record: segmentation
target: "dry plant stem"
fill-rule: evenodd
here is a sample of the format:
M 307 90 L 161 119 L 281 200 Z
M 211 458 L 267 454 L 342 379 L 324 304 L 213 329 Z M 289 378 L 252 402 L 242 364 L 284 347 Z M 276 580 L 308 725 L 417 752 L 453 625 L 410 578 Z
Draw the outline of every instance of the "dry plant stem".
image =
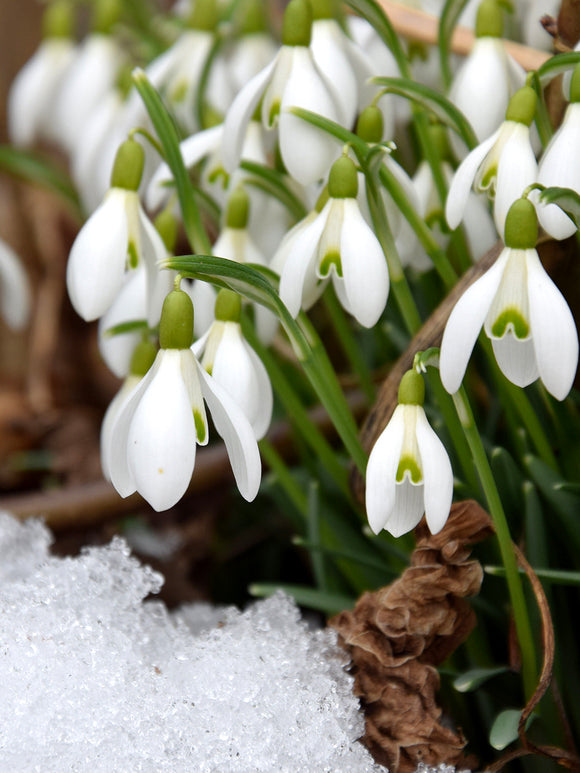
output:
M 438 18 L 424 12 L 386 0 L 378 0 L 379 4 L 387 14 L 395 30 L 406 38 L 437 46 L 439 22 Z M 507 52 L 527 71 L 537 69 L 552 55 L 511 41 L 505 42 Z M 470 30 L 461 26 L 457 26 L 454 31 L 451 42 L 451 49 L 455 54 L 466 55 L 470 53 L 475 39 L 474 33 Z
M 526 737 L 525 730 L 527 720 L 546 692 L 551 682 L 554 660 L 555 643 L 553 626 L 548 602 L 542 584 L 534 571 L 517 545 L 513 544 L 513 549 L 519 565 L 525 572 L 529 580 L 538 605 L 542 622 L 542 636 L 543 662 L 541 672 L 537 686 L 523 710 L 519 721 L 518 732 L 523 748 L 515 750 L 503 756 L 493 764 L 486 769 L 486 773 L 497 773 L 503 769 L 507 763 L 516 758 L 530 754 L 544 756 L 556 762 L 563 767 L 575 771 L 580 771 L 580 757 L 574 752 L 547 745 L 536 745 Z

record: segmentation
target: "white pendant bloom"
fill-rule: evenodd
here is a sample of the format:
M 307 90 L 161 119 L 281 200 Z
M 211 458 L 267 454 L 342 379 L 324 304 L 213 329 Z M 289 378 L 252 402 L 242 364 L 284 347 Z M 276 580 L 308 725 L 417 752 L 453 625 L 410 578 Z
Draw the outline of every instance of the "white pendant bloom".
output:
M 530 141 L 530 133 L 529 126 L 533 117 L 536 100 L 535 92 L 529 87 L 524 87 L 513 96 L 510 106 L 521 96 L 521 102 L 529 101 L 530 105 L 524 105 L 526 113 L 525 120 L 509 119 L 516 111 L 509 108 L 504 122 L 495 133 L 479 145 L 465 158 L 456 171 L 449 189 L 446 205 L 446 219 L 451 229 L 455 229 L 463 218 L 471 188 L 478 192 L 486 191 L 494 201 L 493 210 L 494 220 L 499 234 L 503 239 L 506 216 L 512 203 L 520 197 L 527 186 L 537 180 L 537 165 Z
M 18 256 L 10 246 L 0 239 L 0 314 L 11 329 L 18 330 L 24 328 L 28 322 L 31 304 L 29 282 L 25 271 Z
M 291 108 L 298 107 L 310 110 L 334 121 L 340 121 L 342 112 L 334 95 L 334 89 L 316 65 L 310 48 L 311 10 L 303 0 L 292 0 L 285 11 L 283 38 L 286 44 L 282 46 L 273 62 L 254 77 L 236 97 L 226 116 L 224 132 L 224 159 L 226 170 L 231 173 L 237 168 L 240 160 L 246 128 L 261 100 L 262 123 L 267 128 L 278 126 L 281 157 L 289 174 L 302 184 L 307 185 L 321 179 L 326 173 L 336 152 L 336 142 L 327 134 L 292 114 Z M 290 31 L 291 22 L 297 19 L 299 23 Z
M 493 266 L 463 294 L 451 313 L 444 332 L 440 356 L 440 374 L 443 385 L 450 394 L 459 389 L 474 345 L 482 326 L 491 341 L 498 365 L 506 377 L 513 383 L 522 387 L 529 385 L 539 377 L 548 391 L 557 399 L 564 400 L 572 386 L 578 363 L 578 338 L 573 316 L 563 296 L 544 270 L 536 250 L 528 245 L 536 240 L 532 238 L 526 241 L 514 241 L 512 246 L 506 246 Z M 514 209 L 524 202 L 525 217 L 534 222 L 537 234 L 537 222 L 533 206 L 529 201 L 522 199 L 514 204 Z M 511 243 L 506 228 L 506 242 Z
M 372 327 L 378 320 L 386 305 L 389 289 L 389 278 L 385 256 L 379 242 L 361 214 L 357 201 L 357 172 L 352 161 L 344 156 L 333 165 L 329 182 L 330 197 L 317 217 L 308 216 L 309 223 L 303 222 L 294 228 L 292 241 L 289 237 L 282 245 L 272 264 L 281 269 L 280 296 L 293 317 L 297 316 L 301 308 L 308 308 L 318 297 L 331 279 L 341 305 L 365 327 Z
M 570 188 L 580 194 L 580 101 L 572 103 L 568 106 L 561 125 L 552 138 L 540 160 L 538 171 L 538 182 L 547 187 L 557 187 Z M 559 240 L 567 238 L 576 232 L 576 224 L 555 204 L 541 205 L 537 207 L 538 218 L 544 230 L 554 238 Z
M 184 342 L 191 341 L 193 320 L 191 311 L 190 331 L 185 330 L 181 324 L 184 297 L 192 310 L 190 298 L 180 290 L 168 295 L 169 307 L 175 309 L 176 292 L 178 329 L 163 333 L 167 304 L 163 307 L 161 340 L 162 348 L 173 335 L 175 344 L 160 350 L 152 367 L 121 405 L 112 421 L 104 466 L 110 475 L 113 484 L 123 497 L 137 491 L 158 511 L 168 509 L 182 497 L 188 487 L 195 464 L 196 444 L 207 445 L 209 432 L 204 400 L 210 409 L 216 430 L 224 439 L 240 493 L 249 501 L 255 499 L 261 479 L 261 465 L 255 434 L 243 412 L 227 393 L 199 364 L 190 348 L 182 348 Z
M 265 436 L 270 424 L 273 406 L 273 398 L 272 387 L 266 369 L 257 354 L 245 340 L 238 320 L 241 307 L 241 299 L 229 291 L 221 290 L 216 305 L 216 319 L 205 336 L 193 344 L 192 350 L 204 369 L 230 396 L 239 406 L 250 423 L 258 440 Z
M 429 528 L 434 535 L 442 529 L 448 517 L 453 495 L 453 477 L 451 465 L 445 448 L 428 423 L 422 404 L 423 386 L 422 377 L 410 370 L 403 378 L 399 394 L 399 402 L 388 424 L 379 437 L 370 454 L 366 474 L 366 506 L 369 524 L 376 535 L 384 528 L 397 538 L 413 529 L 425 514 Z M 404 388 L 417 379 L 421 380 L 422 393 L 417 400 L 412 398 L 410 402 L 405 402 Z

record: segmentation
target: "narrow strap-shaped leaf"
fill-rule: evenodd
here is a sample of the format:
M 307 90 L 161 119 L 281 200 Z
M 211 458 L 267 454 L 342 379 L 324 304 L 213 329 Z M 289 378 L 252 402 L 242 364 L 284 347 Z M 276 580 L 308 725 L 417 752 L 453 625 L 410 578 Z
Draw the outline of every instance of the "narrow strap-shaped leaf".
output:
M 288 187 L 285 183 L 283 174 L 275 170 L 258 163 L 245 160 L 241 162 L 240 167 L 255 177 L 245 180 L 245 184 L 255 185 L 279 200 L 288 210 L 297 221 L 303 219 L 308 213 L 306 208 L 303 203 Z
M 438 45 L 441 71 L 442 75 L 443 83 L 446 89 L 450 86 L 452 78 L 451 70 L 449 62 L 449 56 L 451 48 L 451 40 L 456 23 L 468 0 L 446 0 L 440 19 L 438 37 Z
M 473 129 L 463 114 L 445 97 L 428 86 L 403 78 L 381 77 L 371 79 L 374 84 L 385 87 L 388 92 L 398 94 L 430 111 L 443 123 L 448 126 L 460 136 L 470 150 L 474 149 L 478 144 L 477 138 Z
M 277 591 L 282 590 L 294 598 L 297 604 L 329 614 L 334 614 L 353 607 L 355 603 L 355 599 L 348 596 L 318 590 L 305 586 L 289 584 L 260 583 L 250 585 L 249 592 L 256 597 L 269 597 Z
M 411 70 L 407 57 L 396 33 L 392 25 L 384 11 L 374 0 L 346 0 L 346 4 L 354 11 L 364 18 L 369 22 L 391 52 L 395 59 L 402 75 L 406 77 L 411 77 Z
M 580 63 L 580 52 L 572 52 L 559 54 L 550 58 L 542 65 L 537 69 L 537 75 L 543 89 L 554 78 L 568 71 L 573 69 L 576 65 Z
M 461 674 L 454 679 L 453 684 L 454 689 L 460 692 L 472 692 L 487 681 L 495 676 L 509 672 L 509 667 L 504 666 L 489 668 L 478 668 L 472 669 Z

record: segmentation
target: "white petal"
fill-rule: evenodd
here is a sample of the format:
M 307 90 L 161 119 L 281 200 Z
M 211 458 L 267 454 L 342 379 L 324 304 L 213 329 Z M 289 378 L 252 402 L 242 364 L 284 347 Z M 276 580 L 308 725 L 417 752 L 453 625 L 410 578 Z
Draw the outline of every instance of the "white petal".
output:
M 376 237 L 364 220 L 354 199 L 344 199 L 344 218 L 340 242 L 340 250 L 344 284 L 350 311 L 362 326 L 371 328 L 375 325 L 385 308 L 389 291 L 389 278 L 385 255 Z
M 300 232 L 294 241 L 292 248 L 287 254 L 281 277 L 279 290 L 281 299 L 294 319 L 299 314 L 306 288 L 312 289 L 316 284 L 317 247 L 326 224 L 329 209 L 326 205 L 323 210 L 311 224 Z
M 223 145 L 223 154 L 224 166 L 229 173 L 233 172 L 239 164 L 243 145 L 246 134 L 246 128 L 259 103 L 266 86 L 272 75 L 277 58 L 255 76 L 247 84 L 239 93 L 228 111 L 224 124 Z
M 273 60 L 277 52 L 277 47 L 268 33 L 257 33 L 246 35 L 233 41 L 233 50 L 230 51 L 228 59 L 228 71 L 234 87 L 236 91 L 240 91 L 250 80 Z
M 537 165 L 533 151 L 530 144 L 528 127 L 518 124 L 518 129 L 512 133 L 502 149 L 498 164 L 495 190 L 494 213 L 494 220 L 500 236 L 504 236 L 505 221 L 509 208 L 514 201 L 522 196 L 524 189 L 530 184 L 536 181 L 537 175 Z
M 141 380 L 138 376 L 129 376 L 123 383 L 120 390 L 116 394 L 108 407 L 102 422 L 100 437 L 101 463 L 104 476 L 106 480 L 111 481 L 111 475 L 112 453 L 113 449 L 112 440 L 113 438 L 112 433 L 117 419 L 125 403 Z M 132 491 L 136 490 L 133 484 Z
M 453 477 L 452 468 L 445 448 L 439 438 L 430 426 L 422 409 L 417 412 L 416 432 L 417 442 L 421 458 L 424 486 L 424 504 L 427 523 L 432 534 L 438 533 L 444 526 L 449 514 L 453 495 Z
M 391 516 L 395 503 L 395 497 L 396 475 L 399 463 L 404 434 L 404 415 L 403 406 L 398 406 L 395 410 L 391 419 L 377 440 L 370 454 L 366 472 L 366 489 L 365 498 L 367 515 L 371 529 L 377 535 L 383 528 Z
M 142 395 L 136 408 L 128 431 L 127 450 L 129 466 L 139 493 L 158 511 L 170 508 L 183 496 L 190 482 L 195 463 L 196 435 L 195 425 L 187 390 L 181 374 L 181 352 L 177 350 L 162 350 L 159 354 L 160 364 Z
M 279 321 L 277 316 L 270 310 L 259 304 L 254 304 L 254 314 L 256 333 L 261 343 L 266 346 L 270 345 L 274 339 L 279 328 Z
M 482 194 L 478 194 L 470 192 L 464 214 L 464 224 L 467 241 L 474 261 L 479 260 L 496 242 L 498 238 L 496 228 L 490 213 L 486 197 Z
M 478 280 L 467 289 L 453 309 L 445 328 L 441 345 L 440 358 L 440 376 L 445 389 L 451 394 L 455 393 L 461 385 L 470 355 L 501 281 L 504 268 L 509 256 L 509 249 L 504 249 L 493 266 Z
M 109 369 L 119 378 L 124 378 L 128 373 L 131 359 L 134 349 L 140 339 L 140 333 L 136 332 L 110 336 L 106 335 L 107 330 L 121 323 L 131 321 L 144 320 L 146 316 L 146 278 L 144 266 L 129 273 L 121 289 L 110 308 L 101 318 L 99 322 L 99 334 L 98 343 L 100 352 Z
M 573 316 L 563 296 L 544 270 L 537 255 L 528 259 L 528 295 L 531 330 L 540 377 L 547 390 L 559 400 L 563 400 L 571 389 L 578 365 L 578 337 Z
M 160 320 L 162 304 L 166 295 L 170 291 L 174 273 L 165 269 L 160 270 L 159 263 L 166 258 L 168 253 L 160 234 L 140 206 L 138 211 L 142 257 L 147 275 L 147 319 L 150 326 L 155 326 Z
M 446 220 L 452 230 L 458 226 L 462 219 L 468 196 L 478 169 L 499 135 L 499 130 L 475 148 L 462 162 L 456 171 L 449 189 L 445 209 Z
M 501 338 L 491 338 L 494 352 L 499 368 L 509 381 L 520 387 L 524 387 L 534 382 L 539 376 L 533 339 L 518 339 L 509 331 Z
M 194 306 L 194 336 L 198 338 L 208 331 L 214 319 L 214 315 L 215 303 L 217 295 L 216 291 L 211 283 L 200 280 L 194 280 L 190 282 L 186 280 L 182 283 L 182 287 L 190 296 Z
M 320 71 L 325 77 L 333 93 L 335 100 L 341 111 L 340 121 L 343 126 L 351 127 L 355 117 L 358 104 L 358 91 L 356 78 L 352 67 L 343 47 L 343 38 L 347 37 L 335 19 L 316 19 L 312 26 L 312 36 L 310 46 L 315 62 Z
M 339 120 L 338 109 L 325 82 L 315 66 L 309 49 L 302 47 L 295 47 L 292 68 L 283 93 L 279 123 L 279 136 L 281 156 L 290 175 L 305 186 L 324 177 L 338 154 L 338 142 L 324 132 L 289 112 L 291 107 L 300 107 L 317 113 L 322 116 L 334 121 Z
M 213 421 L 217 431 L 224 440 L 238 488 L 243 497 L 248 501 L 253 501 L 258 491 L 261 478 L 261 462 L 256 439 L 253 429 L 242 411 L 222 387 L 213 380 L 198 364 L 198 368 L 203 394 L 212 416 Z
M 9 245 L 0 239 L 0 313 L 10 327 L 15 330 L 24 328 L 29 318 L 30 312 L 30 291 L 27 275 L 18 257 Z
M 395 484 L 395 502 L 392 513 L 383 527 L 395 537 L 398 537 L 409 532 L 418 524 L 422 517 L 424 512 L 424 486 L 422 483 L 418 485 L 411 483 L 407 473 L 402 482 Z
M 113 188 L 103 202 L 84 225 L 73 243 L 67 267 L 67 288 L 72 304 L 79 315 L 87 321 L 93 320 L 105 313 L 112 303 L 122 284 L 124 275 L 128 244 L 128 231 L 125 207 L 125 192 Z

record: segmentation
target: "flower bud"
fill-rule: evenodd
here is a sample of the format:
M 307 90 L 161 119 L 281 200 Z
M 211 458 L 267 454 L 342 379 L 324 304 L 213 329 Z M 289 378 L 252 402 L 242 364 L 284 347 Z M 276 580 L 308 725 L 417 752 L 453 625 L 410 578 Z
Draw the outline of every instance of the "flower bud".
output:
M 398 400 L 399 404 L 408 405 L 417 405 L 422 406 L 424 402 L 425 394 L 424 378 L 414 370 L 408 370 L 403 376 L 401 380 L 398 392 Z
M 250 204 L 249 197 L 245 190 L 240 185 L 233 193 L 228 200 L 226 212 L 226 226 L 230 228 L 239 229 L 246 229 L 249 217 L 249 208 Z
M 161 349 L 176 349 L 181 350 L 188 349 L 193 342 L 193 331 L 194 313 L 193 304 L 188 294 L 182 290 L 173 290 L 166 297 L 162 309 L 159 332 L 159 340 Z
M 504 240 L 506 247 L 517 249 L 531 249 L 535 248 L 538 236 L 538 221 L 536 211 L 534 206 L 527 198 L 520 198 L 513 203 L 507 213 L 505 225 L 505 235 Z
M 309 46 L 311 39 L 311 32 L 313 16 L 312 9 L 309 0 L 291 0 L 284 13 L 282 32 L 282 42 L 284 46 Z
M 141 145 L 135 139 L 131 138 L 121 144 L 116 155 L 111 178 L 111 187 L 132 191 L 137 191 L 141 182 L 144 164 L 144 151 Z
M 364 108 L 361 112 L 357 120 L 356 133 L 361 139 L 368 143 L 379 143 L 382 141 L 384 125 L 382 112 L 376 105 L 372 104 Z
M 506 120 L 521 123 L 529 127 L 534 119 L 537 101 L 537 95 L 533 88 L 528 86 L 524 86 L 514 93 L 509 102 L 506 112 Z
M 328 191 L 331 198 L 356 198 L 358 191 L 358 180 L 356 167 L 353 161 L 345 156 L 343 156 L 333 163 L 330 172 L 328 186 Z
M 503 35 L 503 12 L 500 6 L 496 0 L 483 0 L 480 4 L 477 12 L 475 30 L 476 37 L 492 37 L 501 38 Z
M 227 289 L 221 289 L 217 296 L 215 304 L 215 316 L 216 320 L 224 322 L 239 322 L 240 318 L 242 302 L 239 294 Z
M 136 345 L 131 358 L 129 371 L 131 375 L 142 377 L 148 372 L 156 357 L 157 353 L 157 348 L 149 339 L 141 341 Z
M 160 235 L 169 254 L 174 254 L 175 250 L 175 246 L 177 239 L 177 221 L 170 208 L 168 207 L 160 212 L 156 217 L 154 221 L 154 225 L 157 231 Z

